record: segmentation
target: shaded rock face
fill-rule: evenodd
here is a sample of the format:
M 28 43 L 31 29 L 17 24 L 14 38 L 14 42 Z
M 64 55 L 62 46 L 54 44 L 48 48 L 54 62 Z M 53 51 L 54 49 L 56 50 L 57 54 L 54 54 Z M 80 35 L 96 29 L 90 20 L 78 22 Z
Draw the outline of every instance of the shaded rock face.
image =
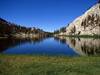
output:
M 68 27 L 66 27 L 66 35 L 100 35 L 100 0 L 99 3 L 98 3 L 91 8 L 87 11 L 81 16 L 80 16 L 77 18 L 71 23 L 70 23 Z

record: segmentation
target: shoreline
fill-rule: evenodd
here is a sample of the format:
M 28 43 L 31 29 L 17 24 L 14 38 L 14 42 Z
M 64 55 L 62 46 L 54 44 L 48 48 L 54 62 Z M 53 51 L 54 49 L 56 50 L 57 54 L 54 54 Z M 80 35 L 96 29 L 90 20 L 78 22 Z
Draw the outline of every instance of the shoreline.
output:
M 53 37 L 60 37 L 58 36 L 68 37 L 81 38 L 100 38 L 100 35 L 56 35 Z

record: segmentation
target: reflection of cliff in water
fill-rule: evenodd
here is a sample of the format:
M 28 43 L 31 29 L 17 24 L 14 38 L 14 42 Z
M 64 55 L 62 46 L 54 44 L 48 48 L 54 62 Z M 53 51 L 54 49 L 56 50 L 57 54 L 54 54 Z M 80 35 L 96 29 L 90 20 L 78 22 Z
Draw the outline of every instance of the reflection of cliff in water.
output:
M 4 39 L 0 39 L 0 53 L 4 52 L 3 51 L 8 49 L 9 48 L 19 45 L 29 42 L 30 43 L 35 44 L 39 43 L 45 39 L 46 37 L 45 38 L 41 37 L 43 38 L 39 38 L 27 39 L 18 39 L 10 38 Z
M 100 39 L 88 38 L 79 38 L 69 37 L 65 37 L 61 36 L 59 37 L 55 37 L 55 39 L 61 41 L 59 42 L 65 43 L 75 50 L 78 54 L 83 55 L 100 55 Z

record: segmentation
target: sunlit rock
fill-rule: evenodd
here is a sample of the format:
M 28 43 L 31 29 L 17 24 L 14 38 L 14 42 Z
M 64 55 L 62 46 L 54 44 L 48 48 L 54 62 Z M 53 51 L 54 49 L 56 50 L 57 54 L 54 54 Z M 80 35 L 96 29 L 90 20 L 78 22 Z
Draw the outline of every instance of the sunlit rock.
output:
M 80 16 L 73 21 L 73 22 L 69 24 L 70 25 L 66 27 L 66 35 L 100 35 L 100 0 L 97 4 L 92 7 L 81 16 Z

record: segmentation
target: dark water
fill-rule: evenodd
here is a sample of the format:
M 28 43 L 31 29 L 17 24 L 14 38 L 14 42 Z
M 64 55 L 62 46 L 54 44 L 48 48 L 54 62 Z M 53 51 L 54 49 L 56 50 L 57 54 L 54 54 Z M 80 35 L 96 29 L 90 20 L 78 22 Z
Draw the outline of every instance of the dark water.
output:
M 30 39 L 32 40 L 28 39 L 22 39 L 24 40 L 15 39 L 0 39 L 0 53 L 7 54 L 25 54 L 40 55 L 59 55 L 74 56 L 81 56 L 79 55 L 84 56 L 95 55 L 97 55 L 95 56 L 100 55 L 100 39 L 88 38 L 77 38 L 61 37 L 54 37 L 50 38 L 46 38 Z

